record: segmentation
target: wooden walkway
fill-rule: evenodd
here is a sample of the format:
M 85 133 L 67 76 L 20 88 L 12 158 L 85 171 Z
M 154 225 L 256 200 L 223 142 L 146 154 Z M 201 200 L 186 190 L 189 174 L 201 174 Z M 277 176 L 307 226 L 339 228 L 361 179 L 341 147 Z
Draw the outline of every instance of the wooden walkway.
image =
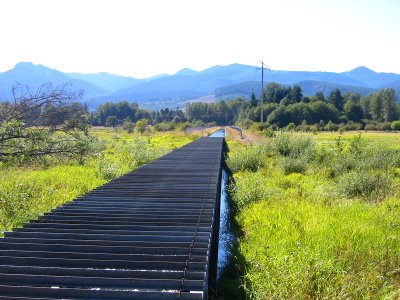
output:
M 85 194 L 12 232 L 6 232 L 4 238 L 0 239 L 0 299 L 182 299 L 206 299 L 210 281 L 215 275 L 218 238 L 220 184 L 223 137 L 199 139 L 155 161 Z

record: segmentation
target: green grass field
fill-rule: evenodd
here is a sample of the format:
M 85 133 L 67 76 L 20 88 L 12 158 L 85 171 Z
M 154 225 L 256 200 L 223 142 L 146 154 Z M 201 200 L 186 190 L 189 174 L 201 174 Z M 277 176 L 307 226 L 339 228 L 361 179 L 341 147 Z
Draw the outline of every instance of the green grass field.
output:
M 284 134 L 267 140 L 260 145 L 244 146 L 231 142 L 228 164 L 233 172 L 234 183 L 230 187 L 233 204 L 236 208 L 235 219 L 238 225 L 238 243 L 232 253 L 230 270 L 235 269 L 241 277 L 235 278 L 227 274 L 221 288 L 224 299 L 235 299 L 235 295 L 241 295 L 235 288 L 242 286 L 248 298 L 255 299 L 400 299 L 400 223 L 399 158 L 400 134 L 363 133 L 360 140 L 355 133 L 346 133 L 337 144 L 337 133 L 320 133 L 316 135 Z
M 0 231 L 9 230 L 42 214 L 114 178 L 134 169 L 143 164 L 147 163 L 172 150 L 192 141 L 196 136 L 185 135 L 179 132 L 148 135 L 129 134 L 122 130 L 117 131 L 107 128 L 93 128 L 92 133 L 99 138 L 101 151 L 86 159 L 82 162 L 74 161 L 51 161 L 47 165 L 39 164 L 15 167 L 0 167 Z
M 233 141 L 227 141 L 230 149 L 228 163 L 234 180 L 229 187 L 233 205 L 233 216 L 237 224 L 238 243 L 232 252 L 231 261 L 224 274 L 220 289 L 223 299 L 239 299 L 245 297 L 256 299 L 400 299 L 400 159 L 398 151 L 400 147 L 400 134 L 390 133 L 361 133 L 361 140 L 356 132 L 342 135 L 339 142 L 338 133 L 298 134 L 279 134 L 274 138 L 267 138 L 259 145 L 244 146 Z M 99 148 L 103 150 L 82 161 L 51 161 L 46 165 L 39 164 L 15 167 L 1 167 L 0 172 L 0 231 L 9 230 L 106 182 L 193 140 L 197 136 L 187 136 L 178 132 L 143 136 L 105 128 L 93 128 L 91 132 L 99 138 Z M 240 293 L 239 286 L 245 294 Z
M 363 131 L 348 131 L 350 132 L 345 132 L 341 135 L 336 132 L 319 132 L 314 135 L 314 140 L 320 144 L 334 144 L 336 139 L 339 137 L 344 141 L 350 141 L 354 136 L 358 136 L 359 134 L 369 142 L 394 148 L 400 149 L 400 133 L 395 132 Z

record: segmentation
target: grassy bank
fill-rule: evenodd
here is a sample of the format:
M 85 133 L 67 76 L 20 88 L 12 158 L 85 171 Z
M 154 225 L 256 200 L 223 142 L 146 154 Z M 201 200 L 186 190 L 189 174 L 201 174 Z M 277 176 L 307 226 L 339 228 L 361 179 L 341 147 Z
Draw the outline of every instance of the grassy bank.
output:
M 231 143 L 228 164 L 233 172 L 234 183 L 230 186 L 232 201 L 236 207 L 235 219 L 239 227 L 239 238 L 231 263 L 242 276 L 235 284 L 243 287 L 248 298 L 256 299 L 397 299 L 400 295 L 400 214 L 399 171 L 400 159 L 398 150 L 399 144 L 397 135 L 384 136 L 377 140 L 375 136 L 353 134 L 339 139 L 337 134 L 330 133 L 322 135 L 279 134 L 259 145 L 245 146 Z M 225 293 L 225 299 L 232 298 L 234 293 Z M 224 283 L 233 286 L 232 278 Z M 222 290 L 230 290 L 223 286 Z
M 1 166 L 0 171 L 0 231 L 9 230 L 54 208 L 112 179 L 136 168 L 141 165 L 149 162 L 172 150 L 192 141 L 197 136 L 190 136 L 177 132 L 165 134 L 158 134 L 143 136 L 136 134 L 129 134 L 121 130 L 117 131 L 107 128 L 93 128 L 92 133 L 99 138 L 98 142 L 100 151 L 83 161 L 48 161 L 44 164 L 40 163 L 30 165 L 12 166 Z

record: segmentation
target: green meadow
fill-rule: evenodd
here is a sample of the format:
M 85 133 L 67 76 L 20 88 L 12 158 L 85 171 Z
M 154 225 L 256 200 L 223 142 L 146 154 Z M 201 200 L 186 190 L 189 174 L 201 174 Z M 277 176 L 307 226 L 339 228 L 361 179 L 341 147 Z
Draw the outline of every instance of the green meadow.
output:
M 398 299 L 400 295 L 400 151 L 400 134 L 384 133 L 355 133 L 340 135 L 336 133 L 301 134 L 295 133 L 279 133 L 274 137 L 265 139 L 257 145 L 244 146 L 233 141 L 229 142 L 229 157 L 227 163 L 232 173 L 230 187 L 232 214 L 237 242 L 233 243 L 230 263 L 223 277 L 220 290 L 223 299 L 240 299 L 245 297 L 252 299 Z
M 339 138 L 343 141 L 349 142 L 354 136 L 361 134 L 363 138 L 371 144 L 375 144 L 384 146 L 390 148 L 395 148 L 400 149 L 400 133 L 396 132 L 386 131 L 346 131 L 339 135 L 337 132 L 318 132 L 317 134 L 313 135 L 313 139 L 320 145 L 325 145 L 334 144 L 337 139 Z

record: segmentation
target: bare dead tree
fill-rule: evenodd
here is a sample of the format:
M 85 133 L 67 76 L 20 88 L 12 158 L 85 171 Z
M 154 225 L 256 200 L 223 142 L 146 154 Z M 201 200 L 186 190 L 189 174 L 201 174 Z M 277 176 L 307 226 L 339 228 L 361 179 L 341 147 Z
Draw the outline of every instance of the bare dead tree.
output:
M 93 138 L 88 133 L 88 122 L 89 116 L 87 110 L 79 101 L 82 97 L 84 91 L 76 91 L 69 85 L 54 87 L 50 83 L 46 83 L 33 92 L 27 86 L 17 85 L 12 89 L 13 101 L 0 104 L 0 161 L 6 162 L 12 160 L 30 160 L 49 155 L 56 156 L 82 156 L 88 153 Z

